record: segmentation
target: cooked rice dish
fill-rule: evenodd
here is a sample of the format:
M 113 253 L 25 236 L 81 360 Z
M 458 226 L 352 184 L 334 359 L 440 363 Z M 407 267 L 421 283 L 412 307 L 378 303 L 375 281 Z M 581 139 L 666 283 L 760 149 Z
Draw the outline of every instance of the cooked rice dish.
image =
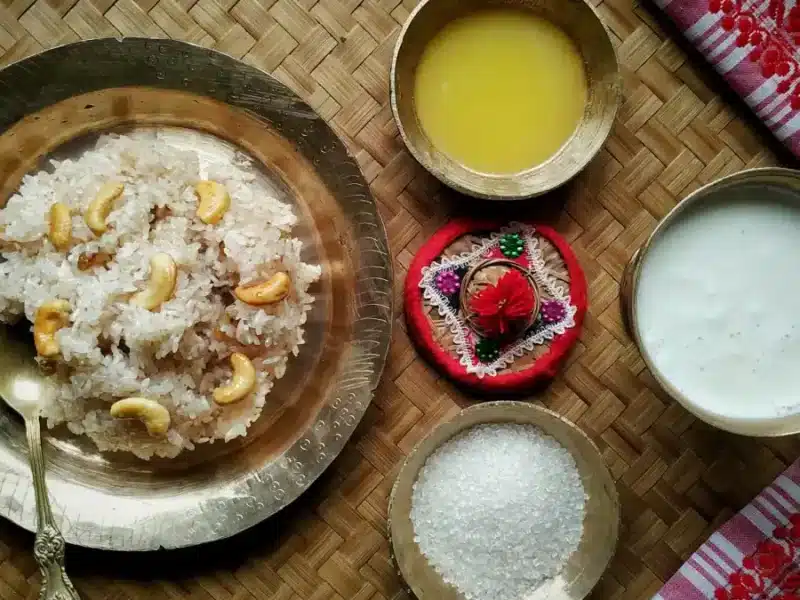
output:
M 303 327 L 313 300 L 307 289 L 320 276 L 321 268 L 301 261 L 302 242 L 290 236 L 297 219 L 288 205 L 261 192 L 246 156 L 207 164 L 197 152 L 164 143 L 151 131 L 126 135 L 106 135 L 78 158 L 52 162 L 47 168 L 25 178 L 0 215 L 0 322 L 13 323 L 23 316 L 31 322 L 40 363 L 54 373 L 59 391 L 42 410 L 50 428 L 64 423 L 72 433 L 88 435 L 102 451 L 129 451 L 144 459 L 156 456 L 173 457 L 196 444 L 241 437 L 258 417 L 275 380 L 284 375 L 290 355 L 297 355 L 303 340 Z

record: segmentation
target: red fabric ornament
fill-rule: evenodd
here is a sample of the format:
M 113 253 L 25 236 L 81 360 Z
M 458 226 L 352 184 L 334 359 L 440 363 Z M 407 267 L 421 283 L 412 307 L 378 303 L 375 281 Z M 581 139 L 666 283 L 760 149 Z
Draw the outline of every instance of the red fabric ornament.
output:
M 587 307 L 587 291 L 586 280 L 577 258 L 567 242 L 551 228 L 535 223 L 536 233 L 556 248 L 566 267 L 570 279 L 569 292 L 571 302 L 576 308 L 574 319 L 576 325 L 543 346 L 544 351 L 528 368 L 515 372 L 510 370 L 499 372 L 497 376 L 480 378 L 472 373 L 467 373 L 457 357 L 444 347 L 429 323 L 420 283 L 423 277 L 423 269 L 433 261 L 439 259 L 445 249 L 456 240 L 464 236 L 498 231 L 507 224 L 501 221 L 454 218 L 425 241 L 410 264 L 404 286 L 404 307 L 410 337 L 425 356 L 447 376 L 462 386 L 471 390 L 501 395 L 527 390 L 541 382 L 554 378 L 569 351 L 575 344 L 580 334 Z M 492 258 L 501 258 L 501 256 L 488 256 Z
M 485 287 L 470 299 L 470 308 L 476 315 L 475 320 L 484 333 L 493 337 L 498 337 L 506 335 L 521 321 L 528 319 L 534 309 L 536 299 L 532 287 L 523 274 L 516 270 L 511 270 L 502 276 L 496 285 L 489 285 Z

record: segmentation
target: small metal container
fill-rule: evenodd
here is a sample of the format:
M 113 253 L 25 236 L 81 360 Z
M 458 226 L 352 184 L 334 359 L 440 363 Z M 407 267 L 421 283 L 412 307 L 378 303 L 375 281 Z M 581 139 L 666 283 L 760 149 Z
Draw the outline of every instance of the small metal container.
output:
M 581 0 L 422 0 L 410 14 L 397 40 L 390 73 L 391 105 L 396 124 L 406 145 L 416 160 L 443 183 L 458 191 L 475 197 L 492 200 L 519 200 L 543 194 L 561 185 L 579 173 L 599 151 L 609 134 L 621 100 L 622 80 L 616 55 L 608 33 L 589 2 Z M 446 24 L 468 13 L 491 7 L 510 7 L 528 10 L 553 22 L 572 38 L 583 57 L 588 87 L 587 106 L 575 132 L 555 154 L 542 164 L 515 174 L 491 174 L 475 171 L 456 161 L 434 147 L 422 129 L 417 116 L 413 97 L 415 70 L 426 45 Z
M 513 423 L 533 425 L 554 438 L 572 454 L 580 474 L 586 495 L 586 508 L 583 534 L 578 548 L 569 559 L 559 576 L 545 583 L 526 598 L 560 600 L 581 600 L 589 594 L 607 567 L 615 551 L 619 532 L 620 511 L 619 500 L 614 481 L 598 448 L 578 426 L 549 410 L 526 402 L 498 401 L 473 406 L 462 411 L 450 421 L 439 426 L 414 448 L 401 468 L 390 497 L 389 518 L 392 552 L 400 572 L 413 594 L 420 600 L 464 600 L 464 596 L 443 580 L 441 576 L 429 563 L 417 544 L 411 519 L 411 507 L 413 486 L 428 457 L 452 437 L 476 425 L 495 423 Z
M 760 185 L 786 189 L 797 195 L 797 200 L 800 204 L 800 172 L 790 169 L 769 167 L 747 170 L 719 179 L 693 192 L 672 209 L 660 222 L 643 245 L 632 256 L 624 272 L 620 292 L 624 321 L 630 335 L 635 342 L 647 367 L 663 389 L 689 411 L 702 420 L 718 428 L 742 435 L 765 437 L 783 436 L 800 432 L 800 414 L 791 414 L 765 419 L 749 419 L 729 417 L 710 412 L 683 393 L 655 366 L 650 350 L 644 343 L 637 319 L 637 290 L 640 282 L 643 262 L 653 244 L 676 220 L 688 207 L 711 200 L 742 186 Z M 786 274 L 793 277 L 797 274 Z

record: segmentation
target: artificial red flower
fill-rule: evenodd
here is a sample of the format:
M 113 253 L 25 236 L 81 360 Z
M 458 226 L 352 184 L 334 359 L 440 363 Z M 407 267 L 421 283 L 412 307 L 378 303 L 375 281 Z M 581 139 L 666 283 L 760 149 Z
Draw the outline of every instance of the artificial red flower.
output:
M 516 324 L 529 318 L 535 306 L 535 297 L 533 289 L 524 275 L 516 270 L 512 270 L 502 276 L 496 285 L 488 285 L 472 297 L 470 301 L 470 308 L 476 315 L 475 319 L 477 323 L 488 336 L 503 336 L 510 332 Z

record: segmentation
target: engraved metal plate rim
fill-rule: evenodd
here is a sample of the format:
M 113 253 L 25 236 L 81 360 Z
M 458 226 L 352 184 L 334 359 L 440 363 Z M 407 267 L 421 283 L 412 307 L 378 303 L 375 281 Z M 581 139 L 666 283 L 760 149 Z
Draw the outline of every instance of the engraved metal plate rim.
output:
M 364 415 L 383 370 L 391 337 L 393 306 L 393 272 L 385 230 L 367 184 L 353 156 L 324 120 L 291 90 L 271 76 L 222 53 L 179 41 L 132 37 L 89 40 L 56 47 L 7 66 L 0 71 L 0 133 L 5 131 L 23 118 L 53 104 L 81 94 L 114 87 L 138 86 L 194 93 L 230 105 L 271 126 L 291 142 L 312 163 L 346 217 L 356 245 L 353 334 L 346 347 L 348 357 L 323 405 L 305 432 L 273 463 L 262 465 L 238 480 L 219 486 L 217 497 L 198 509 L 203 519 L 172 498 L 163 499 L 159 514 L 134 526 L 118 527 L 109 516 L 113 510 L 96 519 L 63 514 L 59 498 L 74 505 L 77 494 L 85 505 L 113 497 L 58 479 L 59 473 L 47 472 L 56 517 L 68 543 L 98 549 L 137 551 L 187 547 L 229 537 L 254 525 L 289 505 L 334 461 Z M 35 530 L 32 490 L 20 490 L 31 476 L 10 472 L 8 465 L 0 465 L 0 515 L 29 530 Z M 67 75 L 60 73 L 58 66 L 70 65 Z M 4 486 L 12 474 L 17 481 Z

